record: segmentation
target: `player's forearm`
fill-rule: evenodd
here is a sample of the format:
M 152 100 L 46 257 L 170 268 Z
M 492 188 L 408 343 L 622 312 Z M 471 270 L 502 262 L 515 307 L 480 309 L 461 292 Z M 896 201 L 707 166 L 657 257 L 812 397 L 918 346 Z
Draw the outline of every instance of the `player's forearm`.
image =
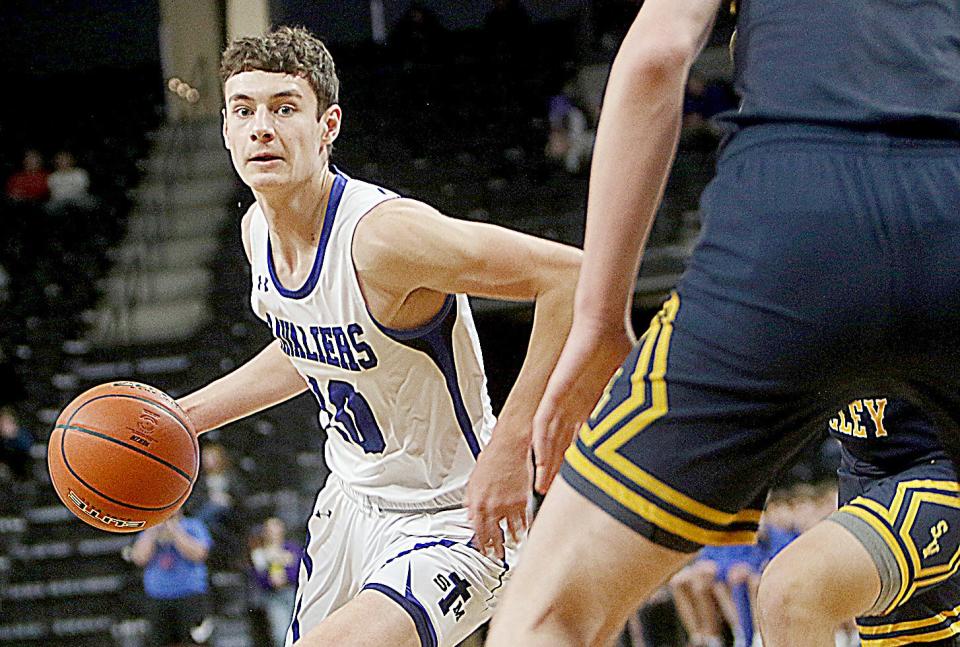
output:
M 684 88 L 690 58 L 685 44 L 647 43 L 657 28 L 641 11 L 612 67 L 599 125 L 591 171 L 584 261 L 576 297 L 576 316 L 595 320 L 601 326 L 623 326 L 628 315 L 643 247 L 657 211 L 675 153 L 680 129 Z
M 186 411 L 199 433 L 209 431 L 258 412 L 292 398 L 306 389 L 306 384 L 280 348 L 279 342 L 275 341 L 257 355 L 239 368 L 202 388 L 178 400 L 181 407 Z
M 500 413 L 497 433 L 511 433 L 519 443 L 528 443 L 532 430 L 531 423 L 552 371 L 558 359 L 569 332 L 573 314 L 574 293 L 579 269 L 579 254 L 569 254 L 551 275 L 552 283 L 537 296 L 532 329 L 526 356 L 517 379 Z

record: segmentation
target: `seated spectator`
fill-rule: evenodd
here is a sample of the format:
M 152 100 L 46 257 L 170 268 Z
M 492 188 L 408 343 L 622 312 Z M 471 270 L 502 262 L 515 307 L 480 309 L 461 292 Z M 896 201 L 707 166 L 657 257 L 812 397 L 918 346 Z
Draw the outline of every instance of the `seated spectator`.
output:
M 286 634 L 293 612 L 300 561 L 302 557 L 302 551 L 299 545 L 285 538 L 286 528 L 284 522 L 278 518 L 272 517 L 266 520 L 255 537 L 250 556 L 253 571 L 252 575 L 258 590 L 258 601 L 266 615 L 272 640 L 274 647 L 283 647 Z
M 28 430 L 20 424 L 13 409 L 9 407 L 2 407 L 0 411 L 0 461 L 9 468 L 11 474 L 17 481 L 25 481 L 29 479 L 30 473 L 31 449 L 34 443 L 34 438 Z
M 577 173 L 588 163 L 592 150 L 595 133 L 588 125 L 587 117 L 565 91 L 552 97 L 549 102 L 548 120 L 550 127 L 545 153 L 549 159 L 562 163 L 568 173 Z
M 773 557 L 798 536 L 792 530 L 772 524 L 768 518 L 764 518 L 757 536 L 757 543 L 751 546 L 739 547 L 732 559 L 727 558 L 722 569 L 718 569 L 717 576 L 713 584 L 713 595 L 734 638 L 734 647 L 750 647 L 757 633 L 757 620 L 754 610 L 756 606 L 756 596 L 762 571 Z
M 43 159 L 39 152 L 31 149 L 26 151 L 23 158 L 22 169 L 11 175 L 6 181 L 6 196 L 11 200 L 19 202 L 28 202 L 39 203 L 45 201 L 49 197 L 48 174 L 43 167 Z
M 236 484 L 230 461 L 223 446 L 215 443 L 209 443 L 202 448 L 201 457 L 202 469 L 193 495 L 198 506 L 196 516 L 209 526 L 215 527 L 222 524 L 234 506 L 234 498 L 232 492 Z
M 394 27 L 390 35 L 390 45 L 398 59 L 406 63 L 429 63 L 437 61 L 437 57 L 442 51 L 446 37 L 446 31 L 434 12 L 422 3 L 415 1 L 410 6 Z
M 690 75 L 685 92 L 683 110 L 683 130 L 688 130 L 708 127 L 708 121 L 717 114 L 736 107 L 736 100 L 722 83 L 708 82 L 697 75 Z
M 88 172 L 84 169 L 77 166 L 74 156 L 69 151 L 60 151 L 53 157 L 54 170 L 47 179 L 50 195 L 50 206 L 55 209 L 66 206 L 88 207 L 92 206 L 92 198 L 89 193 L 90 179 Z
M 143 569 L 143 585 L 148 601 L 154 644 L 163 647 L 203 644 L 209 639 L 213 623 L 207 618 L 209 585 L 206 561 L 212 542 L 205 524 L 198 519 L 184 516 L 179 512 L 164 523 L 146 530 L 139 534 L 129 553 L 132 562 Z
M 668 582 L 678 616 L 688 637 L 687 646 L 692 647 L 723 647 L 723 637 L 721 615 L 712 594 L 712 585 L 717 576 L 717 563 L 702 554 L 674 575 Z
M 636 15 L 640 3 L 635 0 L 594 0 L 591 2 L 593 31 L 600 47 L 605 51 L 610 52 L 615 51 L 625 36 L 628 28 Z
M 236 508 L 238 501 L 242 500 L 242 484 L 235 471 L 224 447 L 215 441 L 201 445 L 201 470 L 192 493 L 186 505 L 187 514 L 193 515 L 205 523 L 214 541 L 214 549 L 209 561 L 213 566 L 234 569 L 242 569 L 246 562 L 246 529 L 242 528 L 240 518 Z
M 4 304 L 9 298 L 10 294 L 11 280 L 10 275 L 4 267 L 0 264 L 0 305 Z
M 761 574 L 768 563 L 803 531 L 827 516 L 836 506 L 836 489 L 832 484 L 816 486 L 803 483 L 788 490 L 777 490 L 772 493 L 763 516 L 755 545 L 709 546 L 702 549 L 695 560 L 671 578 L 670 585 L 678 615 L 687 633 L 690 647 L 722 647 L 725 624 L 734 640 L 734 647 L 749 647 L 757 636 L 756 595 Z

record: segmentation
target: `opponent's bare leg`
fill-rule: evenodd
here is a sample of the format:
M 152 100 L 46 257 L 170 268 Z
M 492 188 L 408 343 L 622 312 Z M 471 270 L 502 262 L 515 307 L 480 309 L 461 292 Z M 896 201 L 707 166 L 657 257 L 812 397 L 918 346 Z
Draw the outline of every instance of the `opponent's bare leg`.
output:
M 487 647 L 514 647 L 606 645 L 616 636 L 630 614 L 662 583 L 693 556 L 658 546 L 622 524 L 558 479 L 554 483 L 532 528 L 520 564 L 507 589 L 504 601 L 494 616 Z
M 372 590 L 364 590 L 348 603 L 338 609 L 295 643 L 295 647 L 368 647 L 372 645 L 389 645 L 393 647 L 420 647 L 421 642 L 412 619 L 398 604 L 379 592 Z
M 822 521 L 799 537 L 775 557 L 762 575 L 758 595 L 758 612 L 764 647 L 833 647 L 836 629 L 844 622 L 867 611 L 875 604 L 880 593 L 881 582 L 873 559 L 858 539 L 841 525 L 830 521 Z

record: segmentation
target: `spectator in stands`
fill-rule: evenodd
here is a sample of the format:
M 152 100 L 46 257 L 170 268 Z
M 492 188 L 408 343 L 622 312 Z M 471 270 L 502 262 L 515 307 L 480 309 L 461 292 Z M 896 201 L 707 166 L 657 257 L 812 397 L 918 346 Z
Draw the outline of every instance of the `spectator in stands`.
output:
M 34 439 L 32 435 L 19 421 L 12 407 L 2 407 L 0 411 L 0 460 L 9 470 L 14 479 L 21 481 L 29 480 L 30 472 L 31 449 L 34 443 Z
M 204 522 L 213 538 L 214 548 L 209 562 L 214 566 L 241 570 L 246 563 L 247 549 L 245 539 L 247 531 L 242 527 L 236 507 L 238 502 L 242 500 L 242 484 L 224 447 L 216 442 L 203 444 L 201 448 L 201 471 L 187 506 L 188 513 Z
M 10 176 L 6 183 L 6 196 L 11 200 L 19 202 L 30 202 L 39 203 L 45 201 L 49 197 L 48 178 L 48 173 L 43 167 L 43 158 L 38 151 L 32 149 L 25 151 L 21 169 Z
M 734 639 L 734 647 L 750 647 L 756 634 L 756 595 L 762 571 L 773 558 L 804 530 L 813 526 L 836 509 L 836 484 L 831 481 L 816 485 L 801 483 L 788 489 L 773 491 L 764 513 L 756 544 L 747 546 L 709 546 L 702 549 L 696 560 L 676 574 L 669 583 L 678 615 L 688 635 L 690 647 L 719 647 L 723 645 L 723 623 L 727 625 Z M 837 635 L 838 644 L 846 644 L 847 636 Z M 844 628 L 844 632 L 856 631 L 852 626 Z
M 734 551 L 735 558 L 727 561 L 722 570 L 718 570 L 713 586 L 712 593 L 733 636 L 735 647 L 749 647 L 753 642 L 757 627 L 756 608 L 756 597 L 761 573 L 772 558 L 798 536 L 795 531 L 772 524 L 772 517 L 765 516 L 761 523 L 756 544 L 744 547 L 737 547 Z M 730 553 L 733 547 L 721 547 L 720 553 Z
M 252 575 L 257 586 L 259 602 L 266 615 L 274 647 L 283 647 L 286 633 L 292 616 L 295 599 L 296 587 L 302 551 L 297 543 L 286 539 L 286 527 L 283 521 L 274 516 L 266 520 L 255 536 L 250 556 L 253 571 Z
M 148 599 L 154 644 L 163 647 L 202 644 L 209 639 L 213 625 L 207 616 L 209 585 L 206 561 L 212 542 L 205 524 L 199 519 L 184 516 L 179 512 L 163 524 L 148 529 L 139 534 L 130 551 L 130 559 L 143 570 L 143 585 Z
M 10 294 L 11 280 L 10 275 L 4 267 L 0 264 L 0 305 L 4 304 L 9 298 Z
M 550 127 L 545 153 L 548 159 L 562 163 L 567 172 L 576 173 L 586 166 L 592 152 L 595 131 L 590 128 L 586 115 L 575 103 L 571 96 L 571 87 L 549 99 L 548 119 Z
M 717 576 L 717 562 L 708 555 L 702 555 L 674 575 L 668 582 L 678 616 L 688 637 L 687 647 L 723 647 L 721 617 L 715 601 L 712 596 L 712 584 Z
M 233 491 L 236 486 L 236 479 L 233 473 L 230 461 L 222 445 L 215 443 L 211 443 L 204 446 L 201 454 L 202 468 L 194 495 L 199 506 L 196 516 L 209 526 L 216 527 L 223 523 L 233 507 L 234 501 Z
M 92 198 L 89 193 L 90 179 L 88 172 L 84 169 L 77 166 L 75 157 L 69 151 L 60 151 L 53 157 L 54 170 L 49 176 L 47 181 L 50 194 L 50 206 L 54 209 L 69 206 L 85 208 L 92 206 Z
M 701 77 L 695 74 L 691 74 L 687 82 L 684 99 L 684 118 L 696 118 L 699 122 L 708 119 L 729 107 L 721 88 L 715 84 L 711 84 Z
M 399 60 L 406 64 L 436 63 L 445 43 L 446 31 L 434 12 L 421 2 L 414 1 L 394 27 L 390 35 L 390 46 Z

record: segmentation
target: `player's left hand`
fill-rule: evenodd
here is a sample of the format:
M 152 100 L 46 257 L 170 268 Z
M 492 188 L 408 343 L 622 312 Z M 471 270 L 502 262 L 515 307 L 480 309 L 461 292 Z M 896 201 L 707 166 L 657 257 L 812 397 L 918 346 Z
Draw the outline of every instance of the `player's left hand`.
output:
M 525 439 L 521 442 L 505 433 L 498 433 L 504 420 L 497 424 L 490 443 L 481 453 L 468 485 L 466 503 L 468 514 L 475 531 L 476 546 L 486 554 L 491 551 L 500 560 L 504 559 L 504 537 L 500 522 L 505 520 L 507 529 L 514 541 L 518 541 L 527 527 L 527 504 L 532 488 L 533 474 L 529 442 Z

